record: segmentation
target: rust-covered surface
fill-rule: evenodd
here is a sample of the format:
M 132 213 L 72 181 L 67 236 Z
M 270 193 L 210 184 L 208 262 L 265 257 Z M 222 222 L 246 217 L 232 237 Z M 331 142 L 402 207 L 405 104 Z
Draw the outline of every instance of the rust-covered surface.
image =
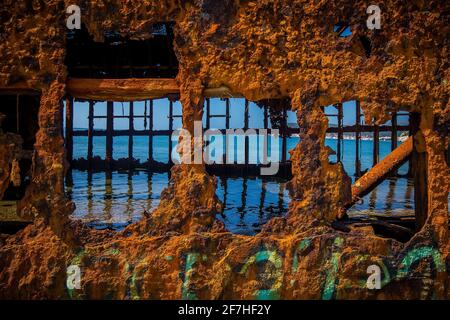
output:
M 448 22 L 449 5 L 447 1 L 386 1 L 381 4 L 382 20 L 381 30 L 367 30 L 366 1 L 229 0 L 165 1 L 79 1 L 83 22 L 98 42 L 106 31 L 116 31 L 136 39 L 148 37 L 150 25 L 162 21 L 174 21 L 174 46 L 180 69 L 177 79 L 183 111 L 183 128 L 193 132 L 193 121 L 202 119 L 202 107 L 206 88 L 223 88 L 252 100 L 290 98 L 297 115 L 301 141 L 292 154 L 293 178 L 289 185 L 292 200 L 287 217 L 272 219 L 257 236 L 232 235 L 214 216 L 221 204 L 215 196 L 215 179 L 207 174 L 203 165 L 182 165 L 173 167 L 170 187 L 163 192 L 160 206 L 149 217 L 119 233 L 92 230 L 67 218 L 74 208 L 64 195 L 64 173 L 67 168 L 62 133 L 61 102 L 66 92 L 65 42 L 67 1 L 20 1 L 4 0 L 0 9 L 0 85 L 2 89 L 23 87 L 41 91 L 39 127 L 33 160 L 32 182 L 21 205 L 21 215 L 34 218 L 36 222 L 14 235 L 0 237 L 0 298 L 148 298 L 167 299 L 218 298 L 321 299 L 376 298 L 408 299 L 415 298 L 448 298 L 448 204 L 449 170 L 445 157 L 448 140 L 449 111 Z M 347 233 L 332 229 L 332 222 L 345 215 L 345 204 L 351 200 L 351 182 L 341 164 L 330 164 L 324 143 L 327 120 L 320 107 L 353 99 L 359 100 L 367 121 L 385 122 L 392 112 L 402 109 L 421 113 L 420 130 L 424 137 L 422 148 L 427 153 L 428 217 L 422 229 L 407 244 L 376 236 L 370 227 L 351 227 Z M 82 289 L 69 291 L 66 287 L 66 267 L 72 264 L 80 265 L 82 272 Z M 378 264 L 382 271 L 382 289 L 369 291 L 365 286 L 368 265 Z M 333 32 L 334 25 L 343 21 L 351 27 L 352 35 L 344 39 Z M 2 170 L 10 170 L 3 159 L 10 156 L 1 142 Z M 0 190 L 7 179 L 1 179 Z M 2 132 L 1 141 L 7 140 Z
M 78 98 L 98 100 L 130 101 L 164 97 L 173 94 L 179 94 L 179 88 L 175 79 L 129 79 L 125 80 L 117 79 L 77 79 L 71 79 L 66 82 L 66 90 L 69 94 Z

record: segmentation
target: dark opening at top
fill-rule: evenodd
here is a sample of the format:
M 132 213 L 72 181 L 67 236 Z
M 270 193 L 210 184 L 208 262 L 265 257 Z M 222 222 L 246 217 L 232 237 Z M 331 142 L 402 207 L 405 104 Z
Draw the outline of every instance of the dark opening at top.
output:
M 178 72 L 178 62 L 173 47 L 173 23 L 162 23 L 153 26 L 152 37 L 146 40 L 134 40 L 124 37 L 117 33 L 105 33 L 104 38 L 104 42 L 94 42 L 93 37 L 88 32 L 84 25 L 80 30 L 70 30 L 67 34 L 67 50 L 65 63 L 68 68 L 69 77 L 78 78 L 108 78 L 112 79 L 123 78 L 175 78 Z

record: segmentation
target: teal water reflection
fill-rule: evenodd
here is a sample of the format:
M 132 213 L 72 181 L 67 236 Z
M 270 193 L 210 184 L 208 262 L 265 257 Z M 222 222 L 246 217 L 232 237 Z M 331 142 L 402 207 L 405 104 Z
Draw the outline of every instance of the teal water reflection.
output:
M 152 173 L 145 170 L 139 170 L 132 173 L 124 172 L 97 172 L 89 173 L 85 171 L 72 170 L 72 184 L 67 184 L 66 192 L 76 205 L 76 209 L 73 215 L 73 219 L 80 219 L 99 228 L 109 228 L 119 229 L 142 218 L 144 211 L 150 212 L 158 206 L 161 192 L 168 185 L 169 177 L 167 173 Z M 271 177 L 218 177 L 217 195 L 224 204 L 224 211 L 218 214 L 218 218 L 222 220 L 230 231 L 241 234 L 253 234 L 259 231 L 262 225 L 272 217 L 286 215 L 290 199 L 286 186 L 286 179 Z M 405 178 L 388 178 L 364 198 L 362 203 L 356 205 L 350 209 L 349 214 L 366 216 L 371 214 L 414 215 L 414 190 L 412 182 Z M 343 165 L 348 174 L 354 179 L 355 140 L 343 140 Z M 361 141 L 361 157 L 362 169 L 370 168 L 372 164 L 372 140 Z M 135 156 L 146 162 L 148 150 L 148 139 L 144 137 L 134 137 Z M 167 143 L 169 137 L 160 137 L 154 144 L 156 159 L 163 162 L 168 160 Z M 115 153 L 126 158 L 127 141 L 116 140 L 115 145 Z M 390 141 L 380 141 L 380 160 L 390 152 Z M 81 155 L 80 147 L 84 144 L 82 139 L 76 139 L 75 148 L 75 155 Z M 288 143 L 288 150 L 294 148 L 299 138 L 289 138 Z M 337 140 L 327 139 L 326 144 L 335 149 Z M 398 172 L 406 175 L 408 167 L 406 163 Z M 96 154 L 102 156 L 102 148 L 97 146 Z M 331 156 L 329 161 L 336 161 L 335 156 Z M 136 143 L 142 139 L 142 144 Z

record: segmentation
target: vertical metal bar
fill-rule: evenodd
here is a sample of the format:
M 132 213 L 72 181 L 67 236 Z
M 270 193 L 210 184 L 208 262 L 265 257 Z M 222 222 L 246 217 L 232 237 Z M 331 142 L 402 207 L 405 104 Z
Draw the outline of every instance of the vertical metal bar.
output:
M 283 136 L 282 145 L 282 163 L 286 163 L 287 155 L 287 136 L 286 132 L 287 128 L 287 108 L 285 104 L 283 104 L 283 109 L 282 128 L 282 138 Z
M 391 151 L 392 151 L 396 149 L 398 145 L 397 138 L 397 113 L 395 112 L 393 112 L 391 120 Z M 395 176 L 397 174 L 397 170 L 393 170 L 391 174 L 391 175 Z
M 107 105 L 107 116 L 106 137 L 106 163 L 109 168 L 112 161 L 113 155 L 113 129 L 114 131 L 113 122 L 113 102 L 108 100 Z
M 134 105 L 132 101 L 131 101 L 129 105 L 129 127 L 128 146 L 128 157 L 130 161 L 133 159 L 133 143 L 134 123 Z
M 247 131 L 249 126 L 249 102 L 246 98 L 245 101 L 244 120 L 244 131 Z M 246 134 L 244 138 L 245 140 L 245 164 L 247 165 L 249 162 L 249 138 Z
M 355 173 L 356 177 L 360 177 L 361 175 L 361 170 L 360 153 L 360 149 L 361 131 L 360 127 L 361 121 L 361 115 L 360 104 L 358 100 L 357 100 L 355 106 L 356 104 L 356 121 L 355 126 L 356 130 L 355 135 L 355 144 L 356 142 L 355 149 L 355 154 L 356 152 L 355 161 Z
M 413 113 L 409 113 L 409 136 L 413 136 L 415 131 L 414 124 L 415 119 L 414 118 Z M 410 157 L 410 159 L 408 162 L 408 174 L 407 172 L 408 177 L 413 177 L 414 171 L 412 157 Z
M 395 111 L 392 115 L 391 124 L 392 125 L 391 132 L 391 151 L 395 150 L 396 149 L 398 145 L 397 138 L 397 114 Z
M 414 180 L 414 205 L 415 213 L 416 231 L 419 231 L 425 223 L 428 215 L 428 191 L 427 168 L 427 152 L 417 149 L 417 146 L 421 144 L 416 142 L 417 139 L 423 138 L 423 134 L 420 130 L 420 121 L 421 117 L 419 113 L 412 113 L 410 117 L 410 122 L 413 139 L 413 150 L 410 161 L 412 164 Z
M 447 152 L 446 154 L 447 166 L 450 166 L 450 142 L 448 142 L 447 145 Z
M 264 105 L 264 129 L 268 129 L 268 109 L 267 105 Z
M 230 101 L 227 97 L 225 101 L 226 103 L 226 113 L 225 117 L 226 117 L 225 125 L 226 129 L 229 129 L 230 127 Z M 228 139 L 229 139 L 228 135 L 226 133 L 225 138 L 225 151 L 223 155 L 223 162 L 225 165 L 226 161 L 226 153 L 229 143 Z
M 207 130 L 210 129 L 210 100 L 208 97 L 206 100 L 206 128 Z
M 88 126 L 88 156 L 87 154 L 89 166 L 93 165 L 92 164 L 93 154 L 93 140 L 94 120 L 94 102 L 91 100 L 89 100 L 89 107 Z
M 262 144 L 262 146 L 265 156 L 262 157 L 264 158 L 259 160 L 261 161 L 268 160 L 268 156 L 269 146 L 268 146 L 270 137 L 266 137 L 258 135 L 258 144 L 261 144 L 259 147 L 260 149 Z M 267 130 L 269 125 L 268 124 L 268 100 L 263 106 L 263 129 Z M 261 140 L 262 137 L 262 142 Z
M 245 104 L 244 117 L 244 130 L 247 130 L 249 127 L 249 102 L 246 98 L 245 100 Z
M 65 134 L 66 156 L 69 163 L 73 160 L 73 98 L 67 94 L 66 99 L 66 107 L 65 105 L 66 113 L 66 119 Z
M 148 157 L 149 163 L 152 163 L 153 161 L 153 100 L 150 100 L 149 109 L 149 146 Z
M 73 189 L 73 173 L 71 168 L 68 168 L 65 178 L 65 184 L 67 188 L 66 190 L 68 198 L 71 199 L 72 199 Z
M 226 125 L 226 129 L 229 129 L 230 127 L 230 102 L 229 98 L 226 98 Z
M 173 129 L 173 103 L 171 100 L 169 103 L 169 155 L 169 163 L 172 164 L 171 154 L 172 150 L 172 137 L 171 137 Z
M 338 113 L 338 132 L 337 151 L 337 161 L 340 162 L 342 161 L 342 150 L 343 130 L 343 106 L 340 102 L 339 104 L 336 104 L 335 107 L 337 109 Z
M 373 131 L 373 166 L 375 166 L 379 161 L 379 126 L 376 124 L 374 124 Z
M 62 102 L 60 102 L 60 108 L 59 113 L 61 124 L 60 129 L 60 133 L 64 140 L 65 142 L 65 136 L 64 119 L 64 111 L 65 113 L 64 103 Z M 64 145 L 65 147 L 65 143 L 64 141 Z

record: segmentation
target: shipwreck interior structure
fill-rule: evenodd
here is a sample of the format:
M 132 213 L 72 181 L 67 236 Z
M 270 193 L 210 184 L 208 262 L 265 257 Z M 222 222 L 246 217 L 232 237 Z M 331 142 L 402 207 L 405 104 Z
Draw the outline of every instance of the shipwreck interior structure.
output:
M 22 3 L 7 0 L 0 10 L 0 255 L 0 298 L 39 299 L 449 299 L 449 133 L 448 3 L 444 1 L 387 1 L 381 4 L 382 28 L 368 29 L 365 1 L 209 0 L 79 1 L 81 29 L 67 29 L 66 0 Z M 267 144 L 274 146 L 278 129 L 278 169 L 274 175 L 261 174 L 267 165 L 254 151 Z M 223 139 L 223 154 L 214 151 L 214 161 L 195 161 L 197 151 Z M 76 264 L 82 271 L 80 289 L 66 287 L 67 268 Z M 367 287 L 368 267 L 376 265 L 381 271 L 379 289 Z M 198 122 L 203 132 L 213 129 L 216 135 L 212 140 L 195 138 Z M 229 131 L 268 132 L 268 140 L 252 133 L 240 140 Z M 232 164 L 227 158 L 232 139 Z

